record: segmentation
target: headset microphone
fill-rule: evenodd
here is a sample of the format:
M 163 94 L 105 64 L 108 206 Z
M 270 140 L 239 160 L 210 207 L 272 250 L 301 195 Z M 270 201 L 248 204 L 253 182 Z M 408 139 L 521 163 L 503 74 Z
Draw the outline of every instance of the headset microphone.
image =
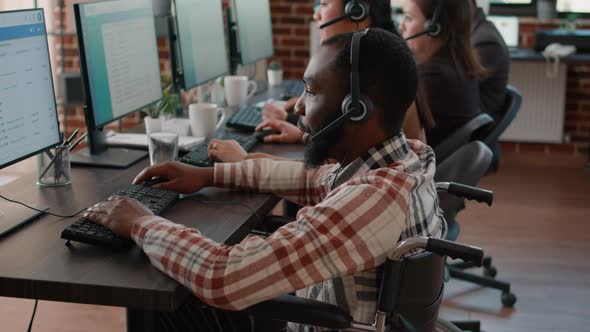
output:
M 369 6 L 362 0 L 354 0 L 345 2 L 344 15 L 340 16 L 321 25 L 320 26 L 320 30 L 346 19 L 348 19 L 354 22 L 360 22 L 366 19 L 369 14 Z
M 445 0 L 438 0 L 435 10 L 431 18 L 426 20 L 424 24 L 424 30 L 421 32 L 404 39 L 407 41 L 411 40 L 424 35 L 428 35 L 432 37 L 436 37 L 440 35 L 442 31 L 442 27 L 439 21 L 440 16 L 442 9 L 442 2 Z

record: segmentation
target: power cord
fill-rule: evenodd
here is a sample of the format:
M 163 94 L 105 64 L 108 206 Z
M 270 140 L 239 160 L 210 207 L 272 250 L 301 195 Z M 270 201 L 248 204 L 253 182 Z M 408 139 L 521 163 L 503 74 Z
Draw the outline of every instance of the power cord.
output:
M 38 299 L 36 299 L 35 302 L 32 314 L 27 331 L 27 332 L 31 332 L 32 330 L 32 326 L 36 312 L 38 303 Z
M 244 207 L 246 208 L 255 215 L 259 223 L 262 228 L 266 233 L 270 233 L 262 219 L 260 215 L 253 209 L 249 206 L 245 204 L 237 202 L 231 202 L 211 201 L 201 200 L 189 197 L 187 197 L 187 199 L 203 204 L 208 205 L 206 204 L 213 205 L 231 205 Z
M 12 203 L 18 204 L 34 211 L 61 218 L 71 218 L 76 216 L 85 211 L 87 208 L 82 209 L 76 213 L 71 215 L 61 215 L 52 213 L 32 207 L 24 203 L 14 200 L 8 198 L 0 194 L 0 198 Z

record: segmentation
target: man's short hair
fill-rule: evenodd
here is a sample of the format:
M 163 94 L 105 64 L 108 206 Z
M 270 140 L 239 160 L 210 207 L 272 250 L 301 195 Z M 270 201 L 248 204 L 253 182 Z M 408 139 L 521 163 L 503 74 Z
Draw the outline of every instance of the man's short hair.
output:
M 401 129 L 406 112 L 411 104 L 415 101 L 418 87 L 418 78 L 417 67 L 412 54 L 405 41 L 395 34 L 381 29 L 374 28 L 369 30 L 366 36 L 361 39 L 360 46 L 360 59 L 359 72 L 361 93 L 371 99 L 374 105 L 378 107 L 383 111 L 381 125 L 385 132 L 389 134 L 395 134 Z M 323 42 L 321 46 L 332 46 L 340 49 L 333 63 L 334 69 L 340 73 L 343 80 L 350 86 L 350 52 L 353 33 L 345 33 L 333 37 Z

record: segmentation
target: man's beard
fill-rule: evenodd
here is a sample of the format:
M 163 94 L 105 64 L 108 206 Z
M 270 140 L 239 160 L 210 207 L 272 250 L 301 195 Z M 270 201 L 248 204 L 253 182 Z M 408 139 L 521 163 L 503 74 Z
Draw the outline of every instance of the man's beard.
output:
M 333 149 L 340 141 L 342 131 L 341 126 L 329 131 L 324 135 L 316 140 L 310 141 L 306 144 L 304 151 L 304 161 L 307 168 L 316 168 L 320 166 L 333 155 Z M 320 128 L 320 130 L 329 125 L 334 119 L 325 122 Z M 310 134 L 312 138 L 314 134 Z

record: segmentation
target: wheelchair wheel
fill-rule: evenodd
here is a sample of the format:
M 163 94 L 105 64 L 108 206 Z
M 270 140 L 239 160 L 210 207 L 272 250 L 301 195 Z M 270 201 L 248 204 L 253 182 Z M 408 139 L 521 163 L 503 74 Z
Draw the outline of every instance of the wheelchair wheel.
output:
M 442 319 L 438 318 L 437 321 L 435 328 L 435 332 L 463 332 L 462 330 L 458 328 L 447 320 Z

